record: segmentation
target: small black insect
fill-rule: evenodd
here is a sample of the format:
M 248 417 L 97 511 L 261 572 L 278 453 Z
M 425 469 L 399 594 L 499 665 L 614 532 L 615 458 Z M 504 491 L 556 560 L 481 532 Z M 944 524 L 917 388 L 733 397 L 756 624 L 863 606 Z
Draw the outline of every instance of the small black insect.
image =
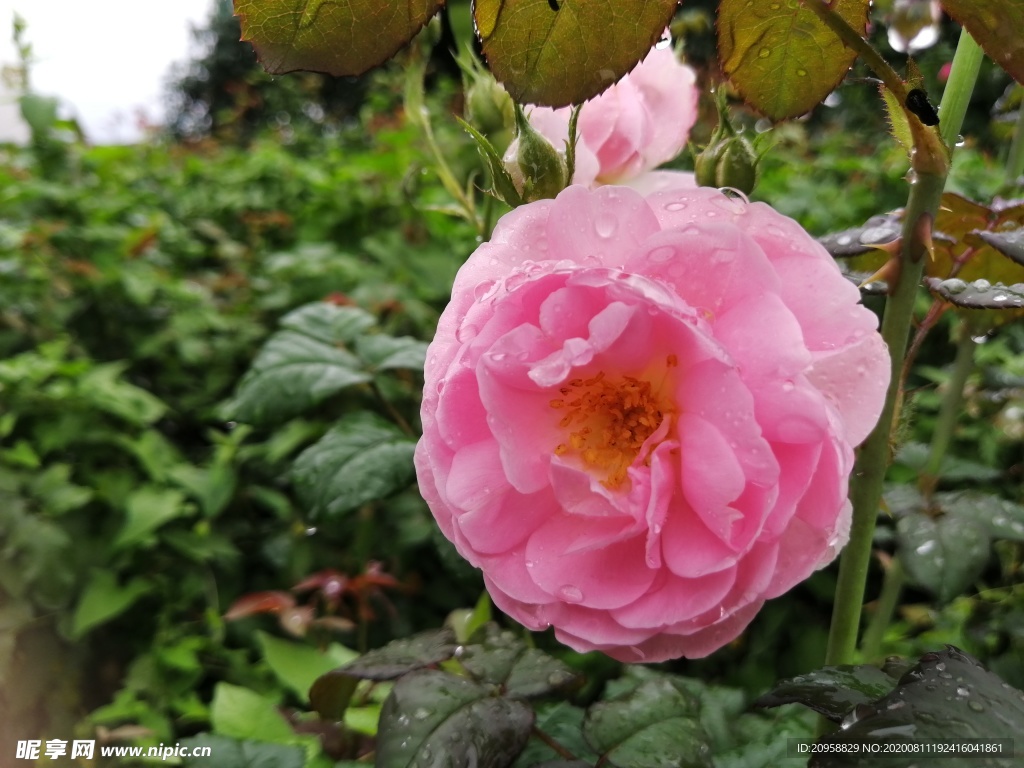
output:
M 548 0 L 549 7 L 556 12 L 560 10 L 560 7 L 557 0 Z
M 907 94 L 906 103 L 907 108 L 917 116 L 925 125 L 932 126 L 939 124 L 939 117 L 937 112 L 929 100 L 926 93 L 923 89 L 913 89 Z

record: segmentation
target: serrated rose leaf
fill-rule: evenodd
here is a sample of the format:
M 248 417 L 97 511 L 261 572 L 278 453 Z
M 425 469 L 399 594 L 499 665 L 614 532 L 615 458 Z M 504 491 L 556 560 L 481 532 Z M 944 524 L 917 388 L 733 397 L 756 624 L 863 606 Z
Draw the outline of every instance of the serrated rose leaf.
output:
M 393 641 L 387 645 L 371 651 L 334 671 L 355 678 L 377 680 L 390 680 L 415 670 L 429 666 L 451 658 L 456 650 L 456 637 L 450 629 L 444 628 L 439 630 L 431 630 Z
M 855 59 L 855 53 L 843 45 L 838 36 L 821 22 L 814 12 L 804 7 L 800 0 L 722 0 L 718 12 L 719 56 L 723 71 L 747 102 L 756 109 L 774 121 L 798 116 L 809 111 L 819 103 L 837 86 Z M 835 0 L 833 9 L 855 30 L 862 31 L 866 28 L 869 0 Z
M 957 278 L 942 280 L 932 277 L 925 277 L 924 284 L 933 294 L 958 307 L 977 310 L 1015 310 L 1024 308 L 1024 283 L 1007 286 L 1000 283 L 993 285 L 986 280 L 980 279 L 969 283 Z
M 538 649 L 530 648 L 512 632 L 499 630 L 495 625 L 488 625 L 486 635 L 481 642 L 466 646 L 460 661 L 473 677 L 479 681 L 501 686 L 507 694 L 527 698 L 538 697 L 569 686 L 580 678 L 563 662 Z
M 649 51 L 662 34 L 676 9 L 677 0 L 639 0 L 597 3 L 592 0 L 561 0 L 553 4 L 547 0 L 474 0 L 473 15 L 490 70 L 517 102 L 557 107 L 581 103 L 603 91 L 630 71 Z
M 1024 0 L 942 0 L 941 5 L 946 12 L 969 31 L 972 37 L 978 42 L 989 57 L 1020 83 L 1024 83 L 1024 37 L 1020 34 L 1024 26 Z
M 1008 741 L 1024 730 L 1024 694 L 985 669 L 978 661 L 951 645 L 944 651 L 924 654 L 915 666 L 901 677 L 895 689 L 870 705 L 859 707 L 841 729 L 824 737 L 818 744 L 831 745 L 830 749 L 818 749 L 808 768 L 837 768 L 856 765 L 860 768 L 879 768 L 909 765 L 969 765 L 973 768 L 1007 768 L 1019 764 L 1019 747 L 1015 759 Z M 1002 740 L 1002 752 L 969 753 L 943 760 L 922 760 L 907 753 L 905 759 L 882 750 L 894 750 L 894 745 L 909 744 L 913 750 L 930 743 L 941 742 L 949 745 L 971 739 Z M 865 745 L 876 745 L 879 751 L 868 753 Z M 860 755 L 852 755 L 854 744 Z M 847 752 L 840 745 L 850 745 Z
M 535 715 L 526 702 L 494 696 L 492 688 L 437 670 L 421 670 L 409 674 L 399 680 L 383 705 L 380 718 L 375 765 L 379 768 L 408 768 L 415 765 L 443 765 L 455 768 L 503 768 L 512 764 L 528 742 Z
M 274 75 L 300 70 L 323 72 L 336 76 L 359 75 L 388 59 L 407 43 L 444 4 L 444 0 L 348 0 L 342 3 L 331 0 L 234 0 L 234 10 L 241 20 L 243 39 L 252 43 L 264 68 Z
M 841 722 L 845 715 L 856 706 L 870 703 L 885 695 L 895 687 L 897 680 L 879 668 L 868 665 L 827 667 L 799 676 L 783 680 L 776 684 L 771 691 L 757 699 L 755 707 L 774 707 L 792 703 L 800 703 L 821 714 L 834 722 Z
M 319 441 L 300 454 L 293 465 L 292 477 L 310 520 L 341 514 L 352 510 L 367 502 L 383 498 L 405 487 L 412 481 L 414 474 L 412 459 L 415 443 L 390 423 L 370 413 L 360 412 L 344 419 L 334 427 Z

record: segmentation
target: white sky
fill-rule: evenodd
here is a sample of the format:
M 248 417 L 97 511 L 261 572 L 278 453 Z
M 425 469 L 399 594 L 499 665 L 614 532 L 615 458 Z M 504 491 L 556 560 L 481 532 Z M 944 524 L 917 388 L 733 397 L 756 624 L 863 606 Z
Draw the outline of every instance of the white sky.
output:
M 95 143 L 126 142 L 139 138 L 136 116 L 140 107 L 152 122 L 162 119 L 161 101 L 168 70 L 173 62 L 187 59 L 193 49 L 190 25 L 205 26 L 214 0 L 0 0 L 0 64 L 10 65 L 16 62 L 11 32 L 14 11 L 27 21 L 26 37 L 33 47 L 35 62 L 31 75 L 33 89 L 41 94 L 59 96 L 80 120 L 89 139 Z

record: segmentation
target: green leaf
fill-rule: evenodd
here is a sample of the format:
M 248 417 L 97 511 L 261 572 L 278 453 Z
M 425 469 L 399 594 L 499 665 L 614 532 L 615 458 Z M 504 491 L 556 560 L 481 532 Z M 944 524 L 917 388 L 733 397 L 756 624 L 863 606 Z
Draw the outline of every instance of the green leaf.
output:
M 33 496 L 39 499 L 46 511 L 51 514 L 60 515 L 83 506 L 93 499 L 94 493 L 92 489 L 74 484 L 70 481 L 71 469 L 70 465 L 58 463 L 49 465 L 29 482 L 29 488 Z
M 846 714 L 858 705 L 871 703 L 890 692 L 897 685 L 897 679 L 876 667 L 868 665 L 825 667 L 807 674 L 780 681 L 768 692 L 755 701 L 754 706 L 769 708 L 792 703 L 799 703 L 823 715 L 834 722 L 841 722 Z
M 431 630 L 410 637 L 396 640 L 381 648 L 371 651 L 339 668 L 337 672 L 361 679 L 380 680 L 394 679 L 414 670 L 433 665 L 451 658 L 454 654 L 456 649 L 454 632 L 447 628 Z
M 947 515 L 934 519 L 924 514 L 909 514 L 899 519 L 897 526 L 897 536 L 905 569 L 912 582 L 935 593 L 943 603 L 952 600 L 977 579 L 987 562 L 990 554 L 990 542 L 988 533 L 981 524 L 958 516 Z
M 433 760 L 441 760 L 443 765 L 500 768 L 511 764 L 527 743 L 534 718 L 533 710 L 522 701 L 492 696 L 491 688 L 436 670 L 419 670 L 402 677 L 396 684 L 382 708 L 378 734 L 376 768 L 408 768 L 414 764 L 431 765 Z
M 88 402 L 98 408 L 138 426 L 149 425 L 161 418 L 167 410 L 167 406 L 161 401 L 147 391 L 122 380 L 121 376 L 128 365 L 125 360 L 96 366 L 82 377 L 78 384 L 80 395 Z
M 422 371 L 426 357 L 427 343 L 411 337 L 393 337 L 385 335 L 367 335 L 356 340 L 356 353 L 371 370 L 377 371 L 402 368 Z
M 331 644 L 326 653 L 307 645 L 277 638 L 262 631 L 257 631 L 256 635 L 263 652 L 263 659 L 281 682 L 289 688 L 304 702 L 308 701 L 310 689 L 318 678 L 354 657 L 356 653 L 338 644 Z
M 1024 2 L 1020 0 L 942 0 L 942 8 L 960 24 L 967 29 L 989 57 L 1020 83 L 1024 83 L 1024 37 L 1020 34 L 1024 26 Z
M 579 681 L 579 676 L 561 661 L 538 649 L 528 647 L 514 632 L 499 629 L 496 624 L 487 625 L 481 642 L 465 646 L 460 661 L 467 671 L 478 681 L 501 686 L 508 695 L 532 698 L 545 695 L 557 690 L 566 688 Z
M 949 645 L 945 651 L 923 654 L 917 665 L 903 676 L 895 690 L 870 705 L 859 707 L 844 724 L 843 728 L 824 737 L 819 744 L 874 744 L 954 742 L 970 739 L 1015 739 L 1024 729 L 1024 693 L 1013 688 L 980 665 L 979 661 Z M 879 754 L 875 757 L 860 755 L 856 758 L 840 755 L 823 755 L 819 753 L 809 764 L 810 768 L 838 768 L 843 765 L 861 768 L 908 768 L 912 765 L 932 765 L 932 760 L 922 761 L 920 755 L 909 754 L 905 759 L 892 754 Z M 935 765 L 960 766 L 976 768 L 1008 768 L 1019 763 L 1019 757 L 1007 756 L 979 754 L 933 761 Z
M 882 97 L 892 136 L 893 136 L 910 156 L 914 146 L 913 137 L 908 118 L 900 101 L 884 84 L 879 84 L 879 91 Z
M 215 464 L 207 468 L 201 468 L 186 464 L 181 464 L 171 468 L 167 473 L 169 478 L 187 491 L 197 500 L 204 514 L 208 517 L 215 517 L 226 507 L 233 497 L 237 481 L 237 477 L 233 468 L 224 464 Z
M 258 355 L 251 369 L 243 378 L 234 397 L 226 407 L 229 414 L 237 420 L 258 424 L 282 421 L 300 413 L 345 388 L 371 380 L 371 376 L 362 370 L 359 359 L 347 351 L 306 335 L 286 330 L 273 335 Z
M 281 74 L 297 70 L 308 70 L 328 73 L 336 77 L 358 75 L 387 60 L 408 42 L 444 4 L 444 0 L 349 0 L 345 3 L 326 0 L 234 0 L 235 13 L 242 19 L 242 39 L 252 43 L 265 69 L 272 74 Z
M 488 138 L 467 122 L 456 116 L 456 120 L 477 144 L 478 151 L 485 162 L 491 175 L 493 195 L 513 207 L 520 205 L 524 202 L 504 164 L 502 154 L 497 151 Z
M 247 688 L 219 682 L 214 689 L 210 715 L 213 731 L 219 735 L 245 740 L 250 739 L 258 741 L 288 742 L 295 740 L 295 734 L 289 724 L 278 711 L 275 702 Z
M 553 5 L 546 0 L 474 0 L 473 15 L 490 70 L 517 102 L 557 107 L 580 103 L 600 93 L 630 71 L 638 61 L 645 57 L 666 28 L 676 9 L 677 0 L 649 0 L 643 3 L 597 2 L 590 0 L 561 0 Z
M 111 571 L 95 569 L 79 600 L 72 618 L 71 637 L 77 640 L 93 628 L 120 615 L 142 596 L 152 590 L 152 585 L 140 578 L 135 578 L 122 585 L 117 583 L 115 575 Z
M 719 56 L 724 73 L 749 104 L 775 121 L 803 115 L 821 102 L 840 82 L 856 57 L 855 51 L 845 47 L 836 34 L 822 23 L 813 11 L 807 10 L 799 0 L 721 0 L 718 12 Z M 836 0 L 831 6 L 849 25 L 859 32 L 865 31 L 869 6 L 868 0 Z
M 586 712 L 564 700 L 550 703 L 541 703 L 536 706 L 536 727 L 589 766 L 593 766 L 599 757 L 587 744 L 582 733 L 582 725 Z M 515 768 L 535 768 L 539 765 L 545 765 L 556 758 L 557 754 L 551 747 L 538 739 L 531 739 L 515 764 Z
M 214 757 L 218 768 L 306 768 L 306 753 L 302 747 L 245 740 L 241 741 L 227 737 L 204 733 L 194 737 L 182 739 L 181 745 L 188 748 L 190 757 L 182 758 L 182 765 L 186 768 L 208 768 Z M 210 748 L 209 756 L 194 756 L 197 748 Z
M 159 527 L 174 519 L 193 512 L 186 504 L 184 494 L 177 490 L 160 488 L 152 486 L 145 486 L 129 495 L 126 504 L 126 521 L 111 545 L 116 549 L 127 547 L 141 542 Z
M 318 713 L 322 719 L 333 721 L 341 720 L 346 716 L 346 711 L 359 683 L 359 679 L 337 671 L 329 671 L 316 679 L 309 688 L 308 698 L 312 709 Z
M 360 412 L 345 419 L 334 427 L 319 441 L 299 455 L 293 466 L 292 477 L 310 519 L 335 516 L 355 509 L 367 502 L 383 498 L 407 486 L 414 478 L 412 459 L 416 443 L 388 422 L 370 413 Z
M 284 316 L 280 321 L 282 329 L 294 331 L 333 345 L 343 344 L 355 341 L 367 330 L 375 325 L 376 321 L 372 315 L 358 307 L 340 306 L 326 302 L 316 302 L 298 308 Z
M 707 735 L 698 720 L 698 701 L 667 677 L 645 682 L 621 698 L 595 704 L 589 708 L 583 727 L 584 736 L 591 747 L 603 755 L 603 763 L 621 768 L 667 768 L 671 766 L 708 768 L 712 765 Z
M 955 515 L 963 519 L 973 521 L 986 528 L 991 538 L 1015 541 L 1024 541 L 1024 506 L 1006 500 L 991 494 L 971 491 L 937 493 L 934 500 L 936 505 L 950 515 Z

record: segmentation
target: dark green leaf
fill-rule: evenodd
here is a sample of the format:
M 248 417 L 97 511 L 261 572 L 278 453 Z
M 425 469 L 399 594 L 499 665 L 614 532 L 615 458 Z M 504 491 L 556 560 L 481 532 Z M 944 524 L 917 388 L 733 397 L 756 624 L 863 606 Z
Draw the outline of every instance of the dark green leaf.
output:
M 419 370 L 423 369 L 426 357 L 427 343 L 411 337 L 394 337 L 383 335 L 371 335 L 359 338 L 356 343 L 356 352 L 371 370 L 376 371 L 401 368 Z
M 893 214 L 881 214 L 870 217 L 863 225 L 836 232 L 817 239 L 836 258 L 857 256 L 871 251 L 873 245 L 888 243 L 900 236 L 902 224 L 899 217 Z
M 355 341 L 367 330 L 375 325 L 375 318 L 367 312 L 357 307 L 336 305 L 328 302 L 316 302 L 298 308 L 284 316 L 280 321 L 280 327 L 303 334 L 332 345 L 346 344 Z
M 141 578 L 135 578 L 123 585 L 118 584 L 114 574 L 110 571 L 96 569 L 92 574 L 77 604 L 72 620 L 71 637 L 76 640 L 93 628 L 120 615 L 142 596 L 152 590 L 152 585 Z
M 664 31 L 676 8 L 677 0 L 649 0 L 643 3 L 597 2 L 590 0 L 559 0 L 555 11 L 547 0 L 474 0 L 473 15 L 490 70 L 517 102 L 557 107 L 581 103 L 603 91 L 632 69 L 637 62 L 645 57 Z
M 492 696 L 492 688 L 436 670 L 420 670 L 401 677 L 382 707 L 377 744 L 376 768 L 408 768 L 414 765 L 432 765 L 435 760 L 449 768 L 502 768 L 511 764 L 527 744 L 534 718 L 533 710 L 522 701 Z
M 1008 258 L 1024 267 L 1024 228 L 1018 228 L 1013 230 L 997 232 L 981 231 L 975 232 L 981 239 Z
M 189 748 L 189 755 L 194 755 L 197 748 L 209 747 L 211 756 L 184 757 L 182 764 L 186 768 L 208 768 L 214 757 L 218 768 L 303 768 L 307 765 L 305 751 L 302 747 L 253 741 L 241 741 L 231 738 L 204 733 L 197 736 L 181 740 L 181 746 Z
M 495 624 L 486 628 L 485 635 L 480 642 L 465 646 L 460 662 L 479 681 L 501 686 L 510 695 L 531 698 L 545 695 L 554 691 L 568 687 L 579 680 L 579 676 L 561 661 L 535 648 L 530 648 L 513 632 L 499 629 Z
M 994 62 L 1005 70 L 1020 83 L 1024 83 L 1024 37 L 1020 34 L 1024 26 L 1024 2 L 1020 0 L 941 0 L 943 9 L 969 31 L 971 35 Z
M 810 708 L 835 722 L 841 722 L 845 715 L 857 705 L 870 703 L 885 695 L 895 687 L 897 680 L 876 667 L 868 665 L 825 667 L 807 674 L 783 680 L 776 684 L 774 688 L 755 702 L 756 707 L 775 707 L 786 704 L 798 703 Z
M 855 59 L 855 52 L 845 47 L 838 37 L 798 0 L 721 0 L 718 12 L 719 55 L 723 71 L 747 102 L 774 121 L 794 117 L 810 111 L 836 87 Z M 866 28 L 869 0 L 836 0 L 831 7 L 850 25 L 860 33 Z
M 271 73 L 280 74 L 297 70 L 312 70 L 338 76 L 358 75 L 388 59 L 409 41 L 444 4 L 443 0 L 350 0 L 341 4 L 324 0 L 234 0 L 235 11 L 242 21 L 243 39 L 252 42 L 264 67 Z
M 309 336 L 292 331 L 282 331 L 273 335 L 258 355 L 251 369 L 243 378 L 234 397 L 226 407 L 231 417 L 241 421 L 259 424 L 281 421 L 295 415 L 347 387 L 369 381 L 372 377 L 361 369 L 361 362 L 351 353 Z
M 875 744 L 953 742 L 967 739 L 1016 739 L 1024 730 L 1024 695 L 981 666 L 975 659 L 950 646 L 947 650 L 923 655 L 918 664 L 901 678 L 895 690 L 872 704 L 860 707 L 845 721 L 842 729 L 821 739 L 826 744 L 861 743 Z M 851 758 L 838 755 L 819 755 L 810 761 L 811 768 L 839 768 L 846 765 L 864 768 L 907 768 L 911 765 L 932 765 L 932 760 L 922 761 L 921 755 L 908 755 L 905 759 L 892 755 L 881 754 L 876 757 Z M 969 757 L 935 760 L 933 764 L 959 768 L 1003 768 L 1019 764 L 1019 758 L 975 754 Z
M 1024 282 L 1007 286 L 1001 283 L 993 284 L 982 278 L 969 283 L 956 277 L 943 280 L 933 277 L 926 277 L 924 281 L 926 286 L 932 293 L 957 306 L 969 309 L 988 309 L 1003 310 L 1024 308 Z
M 413 457 L 416 443 L 388 422 L 367 412 L 360 412 L 347 418 L 333 428 L 319 441 L 299 455 L 293 466 L 292 477 L 310 519 L 341 514 L 352 510 L 367 502 L 383 498 L 407 486 L 414 478 Z
M 308 695 L 311 707 L 325 720 L 337 721 L 342 719 L 359 683 L 359 679 L 336 671 L 331 671 L 317 678 L 309 688 Z
M 699 702 L 667 678 L 659 678 L 644 683 L 623 697 L 595 704 L 589 708 L 583 727 L 584 736 L 591 747 L 602 754 L 605 763 L 622 768 L 711 767 L 710 749 L 707 736 L 698 720 Z
M 438 630 L 430 630 L 410 637 L 396 640 L 381 648 L 369 652 L 336 670 L 356 678 L 378 680 L 394 679 L 414 670 L 429 666 L 451 658 L 455 654 L 456 644 L 454 633 L 448 627 Z
M 492 192 L 499 199 L 514 207 L 523 203 L 522 197 L 516 188 L 513 179 L 505 167 L 502 154 L 498 152 L 487 138 L 470 124 L 456 116 L 456 120 L 476 142 L 479 153 L 484 160 L 490 172 L 493 187 Z
M 539 704 L 536 708 L 536 728 L 544 733 L 587 765 L 593 766 L 599 757 L 587 744 L 582 733 L 582 725 L 585 714 L 584 710 L 565 701 Z M 557 754 L 552 748 L 539 739 L 531 739 L 515 763 L 515 768 L 535 768 L 539 764 L 547 765 L 549 761 L 556 761 Z
M 989 535 L 981 524 L 957 516 L 947 515 L 934 519 L 924 514 L 908 514 L 898 520 L 897 535 L 904 567 L 912 582 L 933 592 L 944 602 L 950 601 L 975 581 L 988 561 L 990 550 Z
M 975 522 L 986 528 L 991 538 L 1015 541 L 1024 541 L 1024 506 L 1006 500 L 991 494 L 968 491 L 935 494 L 935 504 L 947 513 Z

